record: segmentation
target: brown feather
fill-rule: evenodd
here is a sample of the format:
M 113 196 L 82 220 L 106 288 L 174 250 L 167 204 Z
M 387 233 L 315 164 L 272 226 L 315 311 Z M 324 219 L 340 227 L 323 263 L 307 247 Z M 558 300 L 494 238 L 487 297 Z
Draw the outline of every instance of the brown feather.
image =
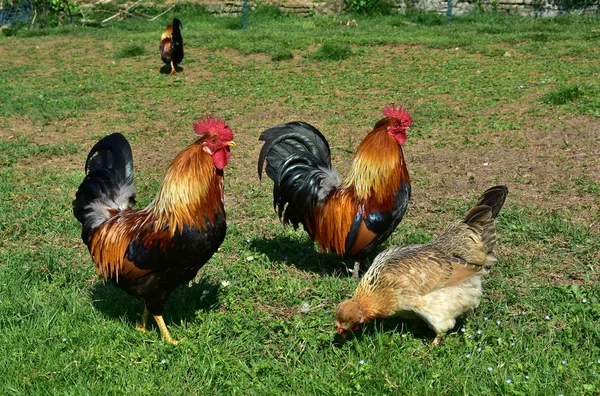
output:
M 345 254 L 345 241 L 354 220 L 355 215 L 358 210 L 358 205 L 349 189 L 339 189 L 327 198 L 323 203 L 316 207 L 314 213 L 315 225 L 315 229 L 310 229 L 310 222 L 306 221 L 309 233 L 315 236 L 315 240 L 323 252 L 335 252 L 340 255 Z
M 361 221 L 359 228 L 357 237 L 356 241 L 352 247 L 351 255 L 356 255 L 363 249 L 371 243 L 377 236 L 377 234 L 369 230 L 368 229 L 363 221 Z

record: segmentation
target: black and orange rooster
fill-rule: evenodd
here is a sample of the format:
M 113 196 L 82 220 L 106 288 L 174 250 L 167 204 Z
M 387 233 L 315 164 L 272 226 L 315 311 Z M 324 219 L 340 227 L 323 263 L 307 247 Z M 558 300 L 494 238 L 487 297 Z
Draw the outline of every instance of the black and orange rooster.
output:
M 166 29 L 162 32 L 159 48 L 162 60 L 164 63 L 171 66 L 171 71 L 170 75 L 177 74 L 176 66 L 181 63 L 184 57 L 183 39 L 181 33 L 182 22 L 178 18 L 174 18 L 172 24 L 168 24 Z
M 408 206 L 411 190 L 409 177 L 401 147 L 407 139 L 406 130 L 412 123 L 411 115 L 404 109 L 393 105 L 383 108 L 384 116 L 360 144 L 353 158 L 349 173 L 344 181 L 340 182 L 337 172 L 332 168 L 329 145 L 322 133 L 312 126 L 303 122 L 293 122 L 275 126 L 263 132 L 259 139 L 265 142 L 259 155 L 258 172 L 261 179 L 265 158 L 267 163 L 266 173 L 274 182 L 274 205 L 284 225 L 291 224 L 296 228 L 301 223 L 322 251 L 335 253 L 344 258 L 353 258 L 355 262 L 352 278 L 357 278 L 362 261 L 368 266 L 368 255 L 379 245 L 389 237 L 401 220 Z
M 77 192 L 73 205 L 74 216 L 82 223 L 82 238 L 89 250 L 98 272 L 106 279 L 111 279 L 116 285 L 146 302 L 139 330 L 145 332 L 149 313 L 153 315 L 166 341 L 175 344 L 162 318 L 167 298 L 177 286 L 191 281 L 222 243 L 226 232 L 226 219 L 224 205 L 223 169 L 230 160 L 230 146 L 234 146 L 232 131 L 225 122 L 214 117 L 205 117 L 194 124 L 194 129 L 201 137 L 177 155 L 168 169 L 155 199 L 145 209 L 131 209 L 135 202 L 135 190 L 133 182 L 133 159 L 129 143 L 121 134 L 115 133 L 100 140 L 90 151 L 85 164 L 86 175 Z

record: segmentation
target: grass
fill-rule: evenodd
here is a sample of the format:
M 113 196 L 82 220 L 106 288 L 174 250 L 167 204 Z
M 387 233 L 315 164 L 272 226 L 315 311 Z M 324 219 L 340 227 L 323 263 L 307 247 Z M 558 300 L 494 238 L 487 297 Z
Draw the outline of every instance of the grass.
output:
M 132 19 L 102 27 L 60 27 L 42 30 L 20 30 L 0 40 L 7 61 L 0 73 L 0 247 L 0 359 L 0 390 L 9 395 L 62 394 L 458 394 L 598 394 L 600 299 L 598 265 L 600 261 L 599 146 L 597 18 L 566 16 L 545 19 L 489 14 L 455 17 L 448 27 L 439 16 L 419 13 L 375 18 L 356 17 L 357 26 L 345 26 L 346 17 L 295 18 L 267 9 L 251 15 L 244 31 L 238 18 L 213 18 L 190 6 L 178 6 L 187 53 L 177 77 L 161 75 L 157 42 L 172 13 L 153 21 Z M 404 149 L 414 190 L 410 211 L 386 244 L 424 243 L 465 212 L 484 189 L 498 182 L 510 186 L 509 199 L 499 218 L 498 265 L 485 281 L 481 307 L 465 317 L 437 348 L 429 348 L 433 334 L 417 322 L 378 321 L 345 341 L 336 336 L 333 314 L 336 305 L 355 289 L 343 261 L 317 252 L 305 232 L 283 229 L 272 212 L 270 180 L 259 182 L 255 173 L 260 131 L 282 122 L 302 119 L 315 125 L 329 138 L 335 167 L 345 175 L 353 152 L 389 102 L 403 103 L 413 115 L 414 125 Z M 178 288 L 168 302 L 165 319 L 179 346 L 165 345 L 154 322 L 146 335 L 134 330 L 143 308 L 141 303 L 97 277 L 70 207 L 82 177 L 85 154 L 98 138 L 114 131 L 123 132 L 133 145 L 139 206 L 151 202 L 166 167 L 179 150 L 194 139 L 191 123 L 207 112 L 229 121 L 238 144 L 225 171 L 228 233 L 221 250 L 204 266 L 194 284 Z M 342 48 L 348 56 L 331 62 L 322 60 Z
M 306 57 L 309 59 L 313 59 L 323 61 L 341 61 L 347 59 L 351 55 L 352 51 L 348 46 L 342 45 L 335 43 L 330 43 L 326 42 L 319 47 L 315 52 L 307 54 Z
M 116 59 L 135 57 L 146 54 L 147 52 L 144 46 L 142 46 L 138 44 L 131 44 L 124 47 L 118 51 L 115 55 Z

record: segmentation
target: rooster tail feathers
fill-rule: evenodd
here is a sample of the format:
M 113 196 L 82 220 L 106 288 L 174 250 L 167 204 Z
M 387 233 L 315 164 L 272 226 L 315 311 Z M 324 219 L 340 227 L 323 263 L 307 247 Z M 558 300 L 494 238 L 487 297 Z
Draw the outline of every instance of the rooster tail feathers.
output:
M 120 133 L 114 133 L 102 139 L 92 147 L 86 160 L 85 169 L 86 175 L 76 194 L 76 198 L 73 202 L 73 211 L 75 216 L 83 225 L 82 237 L 86 236 L 94 229 L 111 217 L 109 210 L 121 210 L 131 207 L 135 202 L 135 188 L 133 182 L 133 161 L 131 148 L 127 140 Z
M 496 260 L 492 253 L 496 243 L 495 219 L 502 207 L 506 199 L 509 189 L 505 186 L 496 186 L 487 190 L 483 193 L 474 207 L 467 212 L 464 221 L 468 225 L 479 228 L 483 241 L 487 247 L 488 253 L 485 266 L 489 268 L 495 264 Z
M 174 46 L 181 47 L 183 46 L 183 40 L 181 32 L 182 23 L 181 22 L 178 18 L 174 18 L 172 24 L 172 37 L 171 35 L 172 41 Z
M 339 187 L 340 181 L 336 171 L 332 169 L 330 149 L 329 144 L 321 132 L 311 125 L 301 122 L 293 122 L 273 127 L 264 131 L 258 139 L 265 142 L 260 153 L 258 163 L 258 174 L 260 179 L 264 168 L 267 175 L 274 183 L 274 206 L 284 224 L 292 223 L 295 227 L 306 218 L 313 219 L 312 212 L 316 203 L 324 199 L 333 191 Z
M 278 172 L 282 163 L 292 155 L 297 153 L 312 154 L 320 163 L 324 167 L 331 169 L 330 147 L 322 133 L 312 126 L 306 123 L 300 122 L 292 122 L 290 123 L 278 125 L 266 130 L 260 136 L 258 139 L 265 142 L 259 156 L 258 167 L 259 178 L 261 179 L 265 158 L 267 162 L 266 173 L 273 181 L 276 181 Z
M 125 137 L 119 133 L 113 133 L 97 142 L 92 148 L 89 153 L 86 160 L 85 169 L 86 173 L 89 174 L 100 169 L 114 169 L 119 172 L 121 176 L 131 182 L 133 181 L 133 161 L 131 148 Z

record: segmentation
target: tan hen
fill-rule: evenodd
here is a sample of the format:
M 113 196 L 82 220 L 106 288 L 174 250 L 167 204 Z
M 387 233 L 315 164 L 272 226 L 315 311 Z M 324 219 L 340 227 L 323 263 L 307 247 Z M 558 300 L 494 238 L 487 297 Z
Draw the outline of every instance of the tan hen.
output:
M 481 279 L 497 261 L 492 252 L 496 242 L 495 219 L 503 205 L 508 193 L 507 186 L 496 186 L 485 191 L 475 206 L 468 212 L 463 221 L 453 223 L 435 239 L 425 244 L 390 248 L 379 254 L 360 282 L 352 298 L 341 303 L 337 309 L 336 316 L 339 332 L 345 335 L 350 330 L 357 330 L 359 326 L 376 318 L 383 318 L 393 316 L 422 318 L 437 334 L 434 344 L 438 344 L 442 334 L 455 326 L 456 318 L 479 306 L 482 293 Z

